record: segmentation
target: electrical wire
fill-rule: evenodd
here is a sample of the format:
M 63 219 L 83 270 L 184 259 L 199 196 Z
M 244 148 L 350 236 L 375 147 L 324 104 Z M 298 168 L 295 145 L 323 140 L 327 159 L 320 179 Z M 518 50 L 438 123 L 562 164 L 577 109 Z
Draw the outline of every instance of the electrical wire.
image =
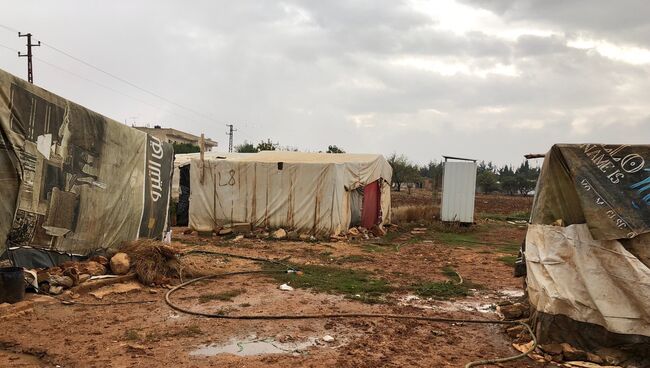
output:
M 533 343 L 527 351 L 513 356 L 475 361 L 467 363 L 464 368 L 469 368 L 481 365 L 500 363 L 516 360 L 525 357 L 537 347 L 537 340 L 531 328 L 527 323 L 520 321 L 503 321 L 483 319 L 459 319 L 411 315 L 404 315 L 373 313 L 348 313 L 285 315 L 228 315 L 221 313 L 211 313 L 192 310 L 176 305 L 171 299 L 171 295 L 177 291 L 197 282 L 205 280 L 240 275 L 267 274 L 295 272 L 294 268 L 285 271 L 271 270 L 240 271 L 208 275 L 189 280 L 174 287 L 165 293 L 165 302 L 173 309 L 179 312 L 202 317 L 233 320 L 290 320 L 344 318 L 378 318 L 398 320 L 412 320 L 445 323 L 489 324 L 512 325 L 521 325 L 527 330 L 532 339 Z M 206 253 L 249 259 L 277 264 L 277 261 L 218 252 L 211 252 Z
M 130 86 L 131 87 L 150 95 L 184 110 L 192 113 L 197 116 L 212 122 L 216 122 L 214 118 L 208 115 L 189 107 L 180 104 L 157 93 L 140 86 L 126 79 L 88 62 L 65 51 L 39 39 L 34 36 L 34 40 L 38 40 L 41 46 L 44 46 L 92 69 Z M 15 28 L 0 24 L 0 27 L 8 31 L 15 33 L 20 33 Z M 120 92 L 116 92 L 128 97 L 151 106 L 151 104 L 142 101 L 129 96 Z M 91 80 L 92 83 L 100 85 L 105 88 L 108 88 L 114 91 L 112 88 L 104 86 Z M 87 78 L 80 77 L 89 81 Z M 38 59 L 42 62 L 45 62 L 41 59 Z M 160 108 L 155 106 L 153 107 Z

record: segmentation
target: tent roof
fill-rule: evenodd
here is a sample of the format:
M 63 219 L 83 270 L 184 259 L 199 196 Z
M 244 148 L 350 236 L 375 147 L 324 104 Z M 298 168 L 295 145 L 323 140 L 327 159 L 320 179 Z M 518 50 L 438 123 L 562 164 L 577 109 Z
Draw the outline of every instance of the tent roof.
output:
M 550 224 L 561 218 L 566 225 L 583 223 L 587 223 L 595 239 L 612 239 L 631 238 L 650 231 L 650 179 L 648 163 L 646 159 L 650 158 L 650 145 L 565 144 L 559 144 L 553 146 L 547 154 L 538 180 L 532 212 L 531 221 L 537 224 Z

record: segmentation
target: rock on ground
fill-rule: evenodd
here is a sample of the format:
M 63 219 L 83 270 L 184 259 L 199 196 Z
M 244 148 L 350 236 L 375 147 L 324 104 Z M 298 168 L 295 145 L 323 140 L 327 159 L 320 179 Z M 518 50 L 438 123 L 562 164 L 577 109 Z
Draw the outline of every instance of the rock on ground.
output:
M 110 267 L 112 272 L 117 275 L 123 275 L 129 272 L 130 266 L 130 261 L 129 256 L 125 253 L 120 253 L 115 254 L 110 261 Z
M 281 229 L 278 229 L 272 233 L 272 238 L 278 240 L 284 239 L 287 237 L 287 233 L 284 229 L 280 228 Z

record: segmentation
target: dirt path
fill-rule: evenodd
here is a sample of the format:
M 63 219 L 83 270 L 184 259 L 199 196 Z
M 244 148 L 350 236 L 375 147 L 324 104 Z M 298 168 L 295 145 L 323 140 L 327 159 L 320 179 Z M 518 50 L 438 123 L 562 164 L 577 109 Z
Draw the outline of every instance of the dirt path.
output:
M 230 321 L 195 317 L 173 311 L 162 300 L 166 289 L 143 287 L 130 293 L 108 295 L 100 302 L 137 301 L 154 301 L 144 304 L 93 306 L 36 303 L 23 314 L 0 319 L 0 366 L 42 367 L 149 367 L 159 365 L 178 367 L 380 367 L 459 367 L 472 360 L 516 354 L 501 326 L 457 325 L 376 319 L 339 319 L 276 321 Z M 495 241 L 517 245 L 526 231 L 504 223 L 486 223 L 460 234 L 431 229 L 424 234 L 413 235 L 406 229 L 382 239 L 355 242 L 311 243 L 282 241 L 274 242 L 247 239 L 237 242 L 183 235 L 177 237 L 190 248 L 197 248 L 269 258 L 291 257 L 290 261 L 299 264 L 360 272 L 390 285 L 390 291 L 382 295 L 381 303 L 369 304 L 354 300 L 354 294 L 319 292 L 301 288 L 290 291 L 279 291 L 279 281 L 267 276 L 241 276 L 206 282 L 177 293 L 173 298 L 181 304 L 192 309 L 233 314 L 327 313 L 348 312 L 418 314 L 456 318 L 497 318 L 492 306 L 520 290 L 521 280 L 512 277 L 512 269 L 501 257 L 512 253 L 513 247 L 477 244 L 463 241 Z M 416 297 L 417 285 L 443 283 L 451 277 L 442 271 L 454 269 L 473 284 L 467 295 L 440 300 Z M 190 271 L 207 273 L 260 268 L 252 262 L 212 256 L 192 256 L 185 261 Z M 531 361 L 520 361 L 502 365 L 506 367 L 542 367 Z M 82 295 L 75 301 L 95 304 L 98 300 L 90 295 Z M 333 337 L 334 341 L 323 341 L 326 335 Z

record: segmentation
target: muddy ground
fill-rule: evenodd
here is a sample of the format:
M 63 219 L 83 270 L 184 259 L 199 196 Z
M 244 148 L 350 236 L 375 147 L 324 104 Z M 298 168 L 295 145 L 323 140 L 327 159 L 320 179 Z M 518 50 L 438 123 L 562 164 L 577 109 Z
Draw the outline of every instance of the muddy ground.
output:
M 262 321 L 224 320 L 193 316 L 174 311 L 163 300 L 167 288 L 142 286 L 126 293 L 105 295 L 101 300 L 89 294 L 74 295 L 76 305 L 64 305 L 56 301 L 26 303 L 22 311 L 0 305 L 0 367 L 148 367 L 155 366 L 184 367 L 461 367 L 469 361 L 517 354 L 502 326 L 419 322 L 364 318 Z M 309 242 L 248 239 L 238 240 L 183 234 L 178 228 L 174 238 L 188 249 L 200 249 L 274 259 L 329 270 L 353 270 L 385 288 L 377 292 L 329 290 L 308 288 L 296 281 L 288 283 L 297 287 L 292 291 L 280 291 L 282 281 L 269 275 L 244 275 L 204 282 L 178 292 L 172 298 L 182 306 L 200 311 L 230 315 L 253 314 L 312 314 L 356 312 L 430 316 L 467 319 L 499 319 L 493 309 L 496 304 L 520 295 L 522 280 L 512 277 L 512 258 L 525 233 L 525 228 L 502 221 L 486 219 L 469 228 L 451 228 L 436 224 L 426 224 L 427 231 L 411 231 L 420 224 L 404 224 L 381 239 L 362 239 L 343 242 Z M 187 272 L 202 273 L 258 270 L 263 266 L 254 262 L 209 255 L 193 255 L 184 258 Z M 425 285 L 446 285 L 458 283 L 454 271 L 462 276 L 465 288 L 452 295 L 417 296 Z M 505 367 L 542 367 L 537 363 L 527 359 L 501 365 Z M 81 305 L 118 302 L 148 302 L 137 304 Z M 511 212 L 527 211 L 521 206 Z

